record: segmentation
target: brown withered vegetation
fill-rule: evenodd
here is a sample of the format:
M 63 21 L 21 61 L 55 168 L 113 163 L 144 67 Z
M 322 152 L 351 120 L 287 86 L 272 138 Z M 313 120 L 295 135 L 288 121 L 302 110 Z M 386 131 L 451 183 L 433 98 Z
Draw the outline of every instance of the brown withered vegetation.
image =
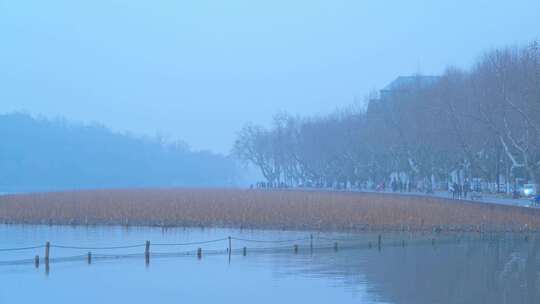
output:
M 115 225 L 202 227 L 230 227 L 250 229 L 281 229 L 304 230 L 348 231 L 402 230 L 421 231 L 509 231 L 538 230 L 540 226 L 540 210 L 528 208 L 485 204 L 419 196 L 339 192 L 293 191 L 270 191 L 223 189 L 121 189 L 117 190 L 97 190 L 11 195 L 0 197 L 0 222 L 8 224 Z

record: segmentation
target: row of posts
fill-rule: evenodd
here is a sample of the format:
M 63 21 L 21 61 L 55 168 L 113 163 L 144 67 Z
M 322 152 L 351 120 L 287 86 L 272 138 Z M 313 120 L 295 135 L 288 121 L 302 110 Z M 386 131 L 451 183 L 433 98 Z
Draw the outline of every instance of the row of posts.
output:
M 145 258 L 145 263 L 148 265 L 150 262 L 150 241 L 146 241 L 145 246 L 145 250 L 144 254 Z M 49 267 L 50 249 L 50 242 L 46 242 L 45 249 L 45 254 L 44 261 L 47 268 Z M 232 238 L 228 237 L 228 245 L 227 251 L 230 262 L 232 251 Z M 377 246 L 380 252 L 382 246 L 382 236 L 378 234 Z M 87 254 L 87 263 L 90 264 L 92 263 L 92 253 L 89 251 Z M 37 269 L 40 264 L 40 260 L 39 255 L 36 255 L 34 262 Z M 196 253 L 198 259 L 202 259 L 202 248 L 198 248 Z M 310 252 L 313 252 L 313 235 L 310 235 Z M 298 244 L 293 244 L 293 251 L 296 255 L 299 250 Z M 247 255 L 247 247 L 242 247 L 242 255 L 245 256 Z M 338 242 L 334 242 L 333 247 L 334 251 L 338 251 Z M 371 248 L 372 247 L 372 243 L 368 241 L 368 247 Z M 435 239 L 432 239 L 432 245 L 435 245 Z M 405 240 L 402 241 L 402 246 L 405 247 Z
M 47 272 L 49 268 L 50 252 L 50 242 L 46 242 L 45 247 L 45 252 L 44 261 Z M 145 251 L 144 253 L 146 266 L 150 263 L 150 241 L 146 241 L 145 246 Z M 229 235 L 228 240 L 228 246 L 227 250 L 229 261 L 230 262 L 232 251 L 232 239 Z M 382 235 L 379 234 L 377 238 L 377 247 L 380 252 L 382 248 Z M 35 266 L 37 269 L 40 265 L 40 259 L 39 255 L 36 255 L 34 261 Z M 197 248 L 196 254 L 198 259 L 202 259 L 202 248 Z M 87 256 L 87 263 L 90 264 L 92 263 L 92 253 L 88 251 Z M 310 253 L 314 252 L 313 251 L 313 235 L 310 235 Z M 296 255 L 299 252 L 299 248 L 298 244 L 293 244 L 293 251 Z M 338 242 L 334 242 L 333 247 L 334 251 L 338 251 L 339 247 Z M 247 247 L 242 247 L 242 255 L 245 256 L 247 255 Z M 436 245 L 436 239 L 432 237 L 431 241 L 431 245 L 434 246 Z M 402 240 L 401 244 L 402 248 L 406 246 L 406 241 Z M 373 247 L 371 240 L 368 244 L 368 249 Z M 525 235 L 524 239 L 527 243 L 529 237 Z

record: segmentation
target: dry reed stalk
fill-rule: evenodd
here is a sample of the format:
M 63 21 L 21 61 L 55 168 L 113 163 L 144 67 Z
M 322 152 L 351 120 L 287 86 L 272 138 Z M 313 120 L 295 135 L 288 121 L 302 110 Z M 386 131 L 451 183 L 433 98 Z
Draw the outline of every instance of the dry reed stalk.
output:
M 4 196 L 0 197 L 0 223 L 98 225 L 136 225 L 141 226 L 228 227 L 264 229 L 320 230 L 331 231 L 401 230 L 418 231 L 422 230 L 449 231 L 501 230 L 508 231 L 536 230 L 540 228 L 540 211 L 526 208 L 457 201 L 431 197 L 339 192 L 305 191 L 276 191 L 225 189 L 119 189 L 25 194 Z

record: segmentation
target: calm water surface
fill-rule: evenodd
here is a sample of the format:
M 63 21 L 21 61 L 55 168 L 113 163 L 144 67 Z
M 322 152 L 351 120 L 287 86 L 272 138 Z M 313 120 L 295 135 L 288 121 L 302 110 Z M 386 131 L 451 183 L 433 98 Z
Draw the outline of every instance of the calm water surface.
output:
M 361 240 L 352 248 L 345 248 L 345 242 L 341 242 L 338 252 L 332 249 L 334 243 L 316 238 L 313 253 L 309 249 L 309 240 L 297 242 L 300 246 L 296 255 L 291 243 L 257 243 L 233 240 L 233 248 L 247 247 L 247 257 L 238 252 L 229 257 L 226 251 L 228 240 L 209 244 L 169 247 L 150 246 L 153 255 L 148 266 L 145 262 L 141 247 L 115 250 L 92 250 L 94 254 L 136 254 L 130 258 L 95 260 L 89 266 L 84 259 L 51 263 L 48 274 L 42 262 L 38 269 L 32 264 L 0 266 L 0 303 L 172 303 L 355 303 L 540 303 L 540 270 L 539 243 L 534 236 L 525 241 L 522 237 L 500 238 L 490 241 L 439 242 L 435 247 L 429 242 L 415 243 L 416 236 L 404 235 L 383 236 L 386 239 L 407 239 L 407 246 L 383 246 L 382 251 L 367 248 L 367 241 L 377 242 L 375 235 L 353 235 Z M 263 231 L 246 231 L 223 229 L 184 229 L 92 227 L 0 226 L 0 248 L 23 247 L 42 244 L 47 240 L 56 245 L 74 245 L 84 247 L 141 244 L 148 240 L 154 243 L 180 243 L 223 238 L 231 235 L 239 238 L 265 240 L 286 240 L 309 236 L 309 232 Z M 43 248 L 13 252 L 0 252 L 0 261 L 32 258 L 36 255 L 43 256 Z M 50 255 L 55 258 L 86 254 L 88 250 L 53 248 Z M 200 260 L 194 255 L 160 256 L 159 253 L 192 251 L 203 247 L 203 256 Z M 328 238 L 350 238 L 352 235 L 316 234 Z M 254 248 L 284 246 L 279 250 L 259 251 Z M 321 245 L 331 249 L 318 249 Z

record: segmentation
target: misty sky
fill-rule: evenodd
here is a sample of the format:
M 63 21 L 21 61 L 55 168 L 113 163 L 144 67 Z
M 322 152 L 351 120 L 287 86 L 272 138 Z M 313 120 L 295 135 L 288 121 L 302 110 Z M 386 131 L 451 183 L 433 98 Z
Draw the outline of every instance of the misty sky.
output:
M 467 68 L 484 50 L 508 44 L 523 43 L 540 36 L 540 0 L 494 1 L 361 1 L 272 0 L 268 1 L 236 0 L 219 1 L 143 0 L 98 0 L 84 1 L 62 0 L 0 0 L 0 113 L 22 110 L 51 117 L 62 116 L 75 121 L 100 122 L 116 130 L 151 135 L 160 134 L 173 139 L 184 139 L 193 149 L 207 149 L 227 153 L 237 132 L 246 121 L 268 124 L 275 111 L 286 111 L 296 114 L 321 114 L 363 99 L 372 89 L 381 88 L 397 76 L 417 73 L 440 74 L 448 64 Z

